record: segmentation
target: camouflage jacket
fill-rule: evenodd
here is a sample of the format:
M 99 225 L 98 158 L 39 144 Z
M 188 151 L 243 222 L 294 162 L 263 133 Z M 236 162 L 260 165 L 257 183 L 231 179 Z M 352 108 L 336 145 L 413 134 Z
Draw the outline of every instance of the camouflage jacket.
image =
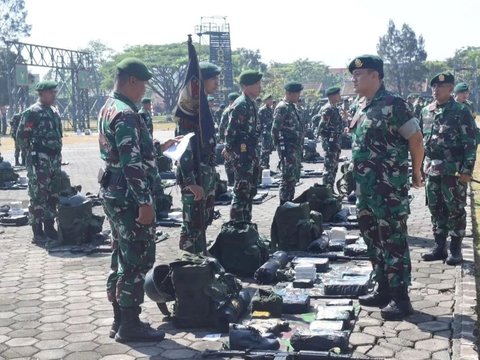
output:
M 457 102 L 451 97 L 448 102 L 440 106 L 435 101 L 423 108 L 421 115 L 423 126 L 425 153 L 424 169 L 426 174 L 431 176 L 448 175 L 454 175 L 458 173 L 471 175 L 473 170 L 476 158 L 476 125 L 467 106 Z
M 224 110 L 221 116 L 221 117 L 218 129 L 219 134 L 219 138 L 221 142 L 224 142 L 225 140 L 225 134 L 228 124 L 229 117 L 230 105 L 224 109 Z
M 259 109 L 258 113 L 258 117 L 260 122 L 261 130 L 261 135 L 264 137 L 269 136 L 267 137 L 271 136 L 271 131 L 273 120 L 273 112 L 272 108 L 267 106 L 268 105 L 264 105 Z
M 409 213 L 408 194 L 408 137 L 420 130 L 416 119 L 408 109 L 406 103 L 402 98 L 387 91 L 382 84 L 373 98 L 369 101 L 365 98 L 360 99 L 351 125 L 353 129 L 352 157 L 354 168 L 354 176 L 360 191 L 358 195 L 373 199 L 376 196 L 380 196 L 387 206 L 398 213 L 405 215 Z
M 21 113 L 16 113 L 12 118 L 10 124 L 10 132 L 11 136 L 15 139 L 18 128 L 21 118 Z
M 105 170 L 125 178 L 127 189 L 117 186 L 108 186 L 103 193 L 103 197 L 121 201 L 132 197 L 137 205 L 153 204 L 153 188 L 160 180 L 155 160 L 155 151 L 152 139 L 145 124 L 134 103 L 121 94 L 114 92 L 106 101 L 99 114 L 98 119 L 99 141 L 101 158 L 105 161 Z
M 256 157 L 256 149 L 258 145 L 258 140 L 260 133 L 260 123 L 257 117 L 257 109 L 255 103 L 249 97 L 242 93 L 242 95 L 236 99 L 230 108 L 228 125 L 225 134 L 226 150 L 246 160 Z
M 274 145 L 278 147 L 283 141 L 283 144 L 290 144 L 294 146 L 299 146 L 303 145 L 304 131 L 304 124 L 300 113 L 295 104 L 287 102 L 285 99 L 280 101 L 275 109 L 273 117 L 272 134 Z
M 339 111 L 337 107 L 329 103 L 327 103 L 322 107 L 321 112 L 321 120 L 318 127 L 318 132 L 323 138 L 328 140 L 330 138 L 338 139 L 343 132 L 344 127 L 343 120 Z
M 466 100 L 463 104 L 469 109 L 472 115 L 475 121 L 476 114 L 475 109 L 473 102 L 469 101 L 471 100 Z
M 144 121 L 151 136 L 153 137 L 153 121 L 152 116 L 150 112 L 146 110 L 142 107 L 138 112 L 142 117 Z
M 53 106 L 45 106 L 37 102 L 28 108 L 22 115 L 16 134 L 16 140 L 21 149 L 31 151 L 60 153 L 62 148 L 62 136 L 63 136 L 61 120 L 58 110 Z

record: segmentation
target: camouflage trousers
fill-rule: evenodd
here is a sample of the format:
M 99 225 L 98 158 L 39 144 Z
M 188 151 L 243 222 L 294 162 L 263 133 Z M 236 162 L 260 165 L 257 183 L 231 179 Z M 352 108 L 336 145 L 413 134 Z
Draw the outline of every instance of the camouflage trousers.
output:
M 263 169 L 269 169 L 270 167 L 270 156 L 272 152 L 273 148 L 273 143 L 271 137 L 272 136 L 263 136 L 261 143 L 260 163 L 260 167 Z
M 301 156 L 302 158 L 301 150 L 291 148 L 287 151 L 282 152 L 278 152 L 280 156 L 280 162 L 282 174 L 281 182 L 279 191 L 280 203 L 283 204 L 284 202 L 293 200 L 295 193 L 295 186 L 300 178 L 301 162 Z
M 20 147 L 14 139 L 15 146 L 15 150 L 14 155 L 16 162 L 21 155 L 21 164 L 24 165 L 25 165 L 25 151 L 20 148 Z
M 228 178 L 229 173 L 230 174 L 234 174 L 235 172 L 234 164 L 232 160 L 225 160 L 224 164 L 225 168 L 225 172 L 226 172 Z
M 238 159 L 234 159 L 235 169 L 235 182 L 233 190 L 233 195 L 230 212 L 230 220 L 241 222 L 250 222 L 252 217 L 252 209 L 253 199 L 257 192 L 257 184 L 259 176 L 259 169 L 258 158 L 254 157 L 251 162 L 245 162 Z
M 29 209 L 29 222 L 31 225 L 40 223 L 46 220 L 51 220 L 55 218 L 57 214 L 57 206 L 59 199 L 58 193 L 61 185 L 61 155 L 48 155 L 44 153 L 36 153 L 36 155 L 29 153 L 27 157 L 27 163 L 26 163 L 28 182 L 28 193 L 30 198 Z
M 333 189 L 338 169 L 339 159 L 341 151 L 339 140 L 340 139 L 336 139 L 336 142 L 332 141 L 332 142 L 328 141 L 328 142 L 322 144 L 323 149 L 325 152 L 324 161 L 324 165 L 323 184 L 330 185 Z
M 215 180 L 215 167 L 201 164 L 202 184 L 205 196 L 205 200 L 198 201 L 194 201 L 194 196 L 189 190 L 182 190 L 183 220 L 180 236 L 179 249 L 193 253 L 199 253 L 203 251 L 202 234 L 202 230 L 204 230 L 212 223 L 213 219 L 216 183 Z M 203 208 L 204 214 L 203 222 L 204 229 L 202 229 L 201 212 Z
M 458 177 L 452 175 L 450 176 L 428 176 L 426 183 L 426 192 L 433 228 L 434 235 L 446 237 L 449 235 L 461 238 L 465 236 L 466 220 L 466 199 L 467 185 L 458 181 Z
M 407 239 L 407 215 L 396 214 L 384 208 L 387 206 L 378 202 L 384 200 L 375 198 L 371 199 L 359 195 L 357 199 L 357 212 L 360 231 L 367 245 L 368 254 L 374 270 L 374 276 L 377 281 L 387 278 L 390 288 L 410 285 L 411 281 L 411 265 L 410 254 Z
M 130 307 L 137 306 L 143 303 L 144 299 L 144 282 L 146 273 L 152 268 L 155 260 L 155 225 L 143 225 L 136 222 L 135 219 L 138 215 L 138 208 L 134 203 L 127 206 L 118 206 L 118 202 L 114 199 L 103 199 L 103 207 L 111 226 L 112 232 L 112 244 L 111 267 L 110 273 L 107 280 L 107 297 L 110 302 L 116 300 L 121 307 Z

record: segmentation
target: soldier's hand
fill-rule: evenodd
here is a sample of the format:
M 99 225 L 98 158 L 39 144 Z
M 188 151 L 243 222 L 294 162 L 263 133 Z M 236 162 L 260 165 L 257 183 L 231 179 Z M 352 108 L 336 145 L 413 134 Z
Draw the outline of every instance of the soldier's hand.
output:
M 166 140 L 165 142 L 160 145 L 162 153 L 164 151 L 173 145 L 179 143 L 183 137 L 184 136 L 178 136 L 174 138 Z
M 470 175 L 464 174 L 460 174 L 459 176 L 459 180 L 460 182 L 465 184 L 471 181 L 472 177 Z
M 422 179 L 422 175 L 420 171 L 414 171 L 412 174 L 412 183 L 413 187 L 418 189 L 419 188 L 423 187 L 424 184 Z
M 202 187 L 198 185 L 194 184 L 195 185 L 190 185 L 185 188 L 194 194 L 194 201 L 198 201 L 203 199 L 204 197 L 204 191 Z
M 135 221 L 143 225 L 150 225 L 153 223 L 155 215 L 154 213 L 153 206 L 151 205 L 141 205 L 138 212 L 138 216 Z

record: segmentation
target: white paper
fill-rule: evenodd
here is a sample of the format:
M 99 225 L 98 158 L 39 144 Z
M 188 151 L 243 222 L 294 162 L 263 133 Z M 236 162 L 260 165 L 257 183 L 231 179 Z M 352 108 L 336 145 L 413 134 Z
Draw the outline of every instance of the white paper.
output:
M 190 138 L 194 136 L 196 134 L 192 132 L 187 134 L 181 139 L 179 143 L 174 144 L 164 151 L 163 150 L 163 155 L 175 161 L 178 161 L 186 150 L 188 146 Z
M 203 337 L 203 340 L 210 341 L 215 341 L 219 340 L 222 336 L 222 334 L 218 333 L 214 333 L 212 334 L 208 334 Z

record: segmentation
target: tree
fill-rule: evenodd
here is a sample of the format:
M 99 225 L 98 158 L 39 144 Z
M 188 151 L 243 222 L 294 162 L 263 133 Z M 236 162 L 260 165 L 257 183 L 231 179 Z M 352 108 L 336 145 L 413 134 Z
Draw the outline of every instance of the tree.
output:
M 390 19 L 387 34 L 379 38 L 377 49 L 378 55 L 384 60 L 385 82 L 394 89 L 401 95 L 405 96 L 409 92 L 414 91 L 418 91 L 426 72 L 424 62 L 427 57 L 424 40 L 421 35 L 417 38 L 415 33 L 409 25 L 403 23 L 402 30 L 397 29 L 394 22 Z
M 250 69 L 258 70 L 262 72 L 265 72 L 267 68 L 267 64 L 263 63 L 261 60 L 261 55 L 260 50 L 252 50 L 244 48 L 238 48 L 232 52 L 232 60 L 233 72 L 234 78 L 238 77 L 243 70 Z
M 2 0 L 0 3 L 0 40 L 4 41 L 9 40 L 17 40 L 21 37 L 30 35 L 31 25 L 26 23 L 27 10 L 25 8 L 25 0 Z

